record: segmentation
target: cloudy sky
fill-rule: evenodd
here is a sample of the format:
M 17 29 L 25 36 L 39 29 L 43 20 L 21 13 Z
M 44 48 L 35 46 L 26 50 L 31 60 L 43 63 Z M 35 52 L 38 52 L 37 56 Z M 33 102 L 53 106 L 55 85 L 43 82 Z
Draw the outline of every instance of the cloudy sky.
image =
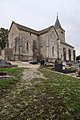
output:
M 9 29 L 11 22 L 14 21 L 19 23 L 28 27 L 30 27 L 37 30 L 40 30 L 47 27 L 51 25 L 54 25 L 56 19 L 57 13 L 58 12 L 59 19 L 62 27 L 66 32 L 66 42 L 67 42 L 74 46 L 76 50 L 77 55 L 79 55 L 80 53 L 80 0 L 0 0 L 0 28 L 2 27 L 7 28 Z

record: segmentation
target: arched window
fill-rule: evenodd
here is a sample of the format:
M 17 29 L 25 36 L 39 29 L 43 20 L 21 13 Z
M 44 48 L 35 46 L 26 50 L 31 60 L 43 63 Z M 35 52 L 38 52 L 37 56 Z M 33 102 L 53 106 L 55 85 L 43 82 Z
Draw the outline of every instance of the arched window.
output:
M 27 41 L 27 50 L 29 50 L 29 43 Z
M 68 53 L 69 57 L 69 61 L 71 61 L 71 50 L 69 48 Z
M 52 54 L 54 57 L 54 45 L 52 48 Z
M 63 48 L 63 56 L 65 62 L 66 60 L 66 48 Z
M 1 55 L 1 48 L 0 50 L 0 57 Z
M 74 62 L 76 57 L 75 54 L 75 50 L 73 50 L 73 60 Z
M 18 37 L 16 37 L 15 40 L 15 53 L 18 52 L 19 52 L 20 38 Z

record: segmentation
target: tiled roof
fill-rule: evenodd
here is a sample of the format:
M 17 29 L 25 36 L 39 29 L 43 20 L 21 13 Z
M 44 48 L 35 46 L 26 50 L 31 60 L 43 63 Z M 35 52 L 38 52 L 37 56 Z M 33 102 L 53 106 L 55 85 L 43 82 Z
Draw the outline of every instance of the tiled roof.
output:
M 51 26 L 39 31 L 35 30 L 25 26 L 19 24 L 15 22 L 12 22 L 12 25 L 14 23 L 17 27 L 18 29 L 23 31 L 30 32 L 37 35 L 43 34 L 47 32 L 53 27 L 57 35 L 58 36 L 57 32 L 54 26 Z
M 26 27 L 17 23 L 14 22 L 19 30 L 26 31 L 28 31 L 35 34 L 38 34 L 37 31 L 28 27 Z
M 62 42 L 60 43 L 70 47 L 75 48 L 69 44 L 65 42 Z

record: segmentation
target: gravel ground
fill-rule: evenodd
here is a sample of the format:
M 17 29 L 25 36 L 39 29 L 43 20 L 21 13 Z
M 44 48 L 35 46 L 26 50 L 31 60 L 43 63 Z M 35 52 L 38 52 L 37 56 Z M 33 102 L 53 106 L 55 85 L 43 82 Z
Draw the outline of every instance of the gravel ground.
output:
M 34 64 L 36 65 L 30 64 L 28 63 L 30 62 L 26 62 L 14 61 L 7 61 L 9 62 L 13 65 L 18 65 L 18 67 L 31 68 L 39 68 L 40 66 L 40 64 Z

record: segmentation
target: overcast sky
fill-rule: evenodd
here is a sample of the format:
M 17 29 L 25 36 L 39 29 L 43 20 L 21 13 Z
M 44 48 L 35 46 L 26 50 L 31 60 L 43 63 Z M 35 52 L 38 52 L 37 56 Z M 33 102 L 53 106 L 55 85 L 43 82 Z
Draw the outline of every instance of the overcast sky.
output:
M 57 11 L 58 13 L 59 18 L 62 28 L 65 30 L 66 34 L 66 42 L 70 43 L 71 45 L 75 47 L 77 55 L 80 55 L 80 0 L 0 0 L 0 28 L 3 27 L 9 29 L 12 21 L 18 22 L 18 23 L 37 30 L 40 30 L 50 26 L 50 25 L 54 25 L 55 21 L 56 21 Z

